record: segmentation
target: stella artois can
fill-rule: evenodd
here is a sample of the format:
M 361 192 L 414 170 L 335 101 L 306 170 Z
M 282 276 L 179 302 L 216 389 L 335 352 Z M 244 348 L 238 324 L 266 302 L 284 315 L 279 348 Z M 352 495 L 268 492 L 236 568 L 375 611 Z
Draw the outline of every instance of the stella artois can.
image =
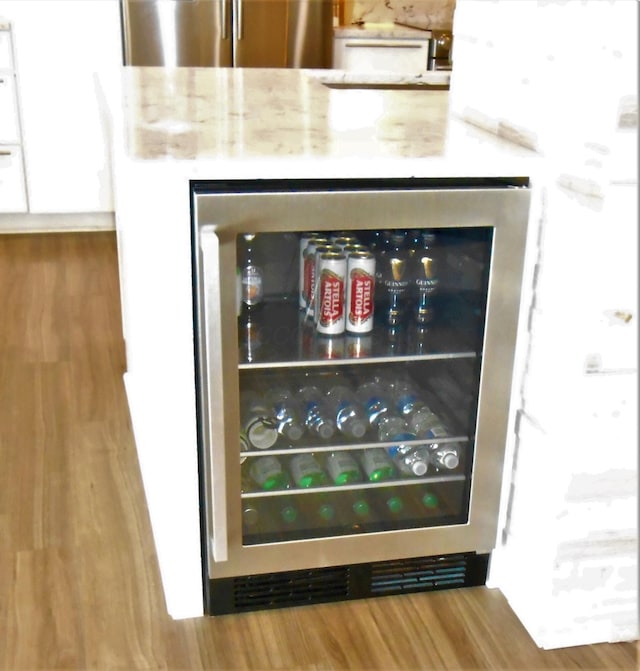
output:
M 350 253 L 348 258 L 347 275 L 346 322 L 346 331 L 353 333 L 366 333 L 371 331 L 373 327 L 374 295 L 375 281 L 375 258 L 372 253 L 359 251 Z
M 316 306 L 314 314 L 316 321 L 316 329 L 318 333 L 331 335 L 340 334 L 345 331 L 345 290 L 347 263 L 345 255 L 336 251 L 326 251 L 318 254 L 318 268 L 316 286 Z
M 302 234 L 300 239 L 299 256 L 299 303 L 300 309 L 305 309 L 308 307 L 310 292 L 310 283 L 315 273 L 315 245 L 319 244 L 323 244 L 327 242 L 326 238 L 317 234 L 308 233 L 310 234 Z M 311 265 L 313 262 L 313 272 L 311 272 Z
M 358 244 L 358 239 L 353 236 L 339 236 L 331 239 L 332 244 L 337 245 L 342 251 L 348 245 Z

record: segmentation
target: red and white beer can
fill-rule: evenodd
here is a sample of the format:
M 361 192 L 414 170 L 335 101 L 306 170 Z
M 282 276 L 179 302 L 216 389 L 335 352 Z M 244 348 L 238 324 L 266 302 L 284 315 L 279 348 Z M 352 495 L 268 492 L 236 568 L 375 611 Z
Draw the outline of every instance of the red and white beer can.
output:
M 316 329 L 318 333 L 331 335 L 340 334 L 345 331 L 345 291 L 347 264 L 345 255 L 337 251 L 326 251 L 319 254 L 318 259 L 318 269 L 316 287 L 316 307 L 314 315 L 316 320 Z
M 305 309 L 307 306 L 307 301 L 305 291 L 305 255 L 308 245 L 311 240 L 324 241 L 327 239 L 315 232 L 306 232 L 301 234 L 299 242 L 299 305 L 300 309 Z
M 304 252 L 304 268 L 303 291 L 303 296 L 305 303 L 306 316 L 313 316 L 313 309 L 314 295 L 316 276 L 316 253 L 318 249 L 325 248 L 328 244 L 327 240 L 321 237 L 309 239 Z
M 359 251 L 350 253 L 348 259 L 347 272 L 346 331 L 353 333 L 366 333 L 372 331 L 373 325 L 375 278 L 375 258 L 372 253 Z

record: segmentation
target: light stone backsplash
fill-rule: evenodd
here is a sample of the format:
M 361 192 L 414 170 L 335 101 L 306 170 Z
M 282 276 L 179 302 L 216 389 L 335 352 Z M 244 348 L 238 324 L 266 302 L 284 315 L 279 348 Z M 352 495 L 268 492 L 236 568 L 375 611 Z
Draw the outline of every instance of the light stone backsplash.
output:
M 490 584 L 501 589 L 538 646 L 549 648 L 638 638 L 637 519 L 638 468 L 637 463 L 637 271 L 638 263 L 637 146 L 638 124 L 637 73 L 638 4 L 631 1 L 457 0 L 454 21 L 454 41 L 450 101 L 453 114 L 496 135 L 530 148 L 542 156 L 544 169 L 532 178 L 537 195 L 537 237 L 530 250 L 534 268 L 528 288 L 527 323 L 522 338 L 524 364 L 515 382 L 512 434 L 507 449 L 499 543 L 492 560 Z
M 438 29 L 452 29 L 455 0 L 415 0 L 408 2 L 400 0 L 347 0 L 345 4 L 348 22 L 355 22 L 384 23 L 398 21 L 409 21 L 421 28 Z

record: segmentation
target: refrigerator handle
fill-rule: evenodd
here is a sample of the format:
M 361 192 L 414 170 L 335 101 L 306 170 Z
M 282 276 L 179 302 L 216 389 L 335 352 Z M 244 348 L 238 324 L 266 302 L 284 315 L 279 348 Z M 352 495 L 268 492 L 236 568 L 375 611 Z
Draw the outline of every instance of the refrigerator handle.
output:
M 209 458 L 209 488 L 211 548 L 214 561 L 223 562 L 228 560 L 228 540 L 225 450 L 224 440 L 213 441 L 213 436 L 224 436 L 225 417 L 223 404 L 224 394 L 222 376 L 222 336 L 220 328 L 219 310 L 214 308 L 221 305 L 221 293 L 219 263 L 219 240 L 212 226 L 203 226 L 200 230 L 200 244 L 202 255 L 202 263 L 204 330 L 204 350 L 206 363 L 204 370 L 208 407 L 205 413 L 207 420 L 207 447 Z
M 235 0 L 235 15 L 237 35 L 237 40 L 243 40 L 243 0 Z
M 228 0 L 219 0 L 220 17 L 221 31 L 221 39 L 225 39 L 225 40 L 229 38 L 228 28 L 227 13 L 227 4 Z

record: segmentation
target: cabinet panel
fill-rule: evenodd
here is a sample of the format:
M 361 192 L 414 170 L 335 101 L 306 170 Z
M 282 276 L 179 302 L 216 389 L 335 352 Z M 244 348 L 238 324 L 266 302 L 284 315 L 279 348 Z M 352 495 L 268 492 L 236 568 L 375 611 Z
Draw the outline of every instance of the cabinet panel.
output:
M 10 36 L 10 32 L 7 30 L 0 30 L 0 70 L 11 70 L 13 67 L 12 53 Z
M 23 169 L 22 156 L 20 148 L 16 146 L 4 145 L 0 145 L 0 212 L 10 213 L 26 212 L 27 208 Z
M 17 102 L 15 79 L 12 74 L 4 74 L 0 73 L 0 142 L 10 144 L 20 144 L 20 131 L 18 119 Z
M 15 62 L 21 105 L 26 177 L 29 188 L 30 211 L 40 213 L 113 211 L 109 152 L 108 107 L 99 90 L 105 77 L 115 77 L 120 65 L 120 30 L 118 0 L 103 0 L 87 3 L 74 0 L 7 0 L 2 3 L 2 13 L 12 24 Z
M 428 40 L 413 40 L 365 39 L 341 38 L 334 41 L 334 68 L 365 73 L 383 72 L 412 75 L 427 71 L 428 49 Z

